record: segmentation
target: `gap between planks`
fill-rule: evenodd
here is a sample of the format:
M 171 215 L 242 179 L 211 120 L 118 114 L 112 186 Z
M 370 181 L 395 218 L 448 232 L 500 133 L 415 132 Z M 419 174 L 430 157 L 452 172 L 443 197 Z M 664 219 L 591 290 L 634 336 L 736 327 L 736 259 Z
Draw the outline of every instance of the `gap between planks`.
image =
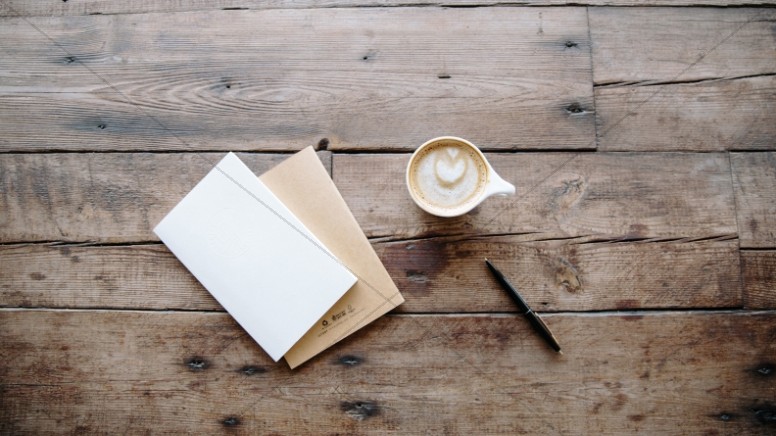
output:
M 12 7 L 0 2 L 0 18 L 21 18 L 67 16 L 83 16 L 151 14 L 170 14 L 190 12 L 212 11 L 241 12 L 252 11 L 293 9 L 297 10 L 316 9 L 420 8 L 473 9 L 477 8 L 510 7 L 633 7 L 656 8 L 663 7 L 690 8 L 734 8 L 769 7 L 776 3 L 772 0 L 650 0 L 646 2 L 639 0 L 529 0 L 515 1 L 461 0 L 439 1 L 412 0 L 366 1 L 337 0 L 325 2 L 308 0 L 304 1 L 291 1 L 269 2 L 257 0 L 224 0 L 212 2 L 207 7 L 199 6 L 203 3 L 190 0 L 172 2 L 166 1 L 144 2 L 124 4 L 120 2 L 107 3 L 103 1 L 91 0 L 70 3 L 66 1 L 60 2 L 43 3 L 32 0 L 21 1 L 17 0 Z
M 757 309 L 708 307 L 687 309 L 675 308 L 652 308 L 621 310 L 552 311 L 541 311 L 542 316 L 555 317 L 565 316 L 578 317 L 636 316 L 666 316 L 716 314 L 732 314 L 765 315 L 776 314 L 776 309 Z M 117 313 L 115 312 L 142 314 L 183 314 L 222 315 L 229 314 L 223 310 L 148 309 L 96 307 L 59 308 L 43 307 L 0 307 L 0 317 L 2 313 L 21 312 L 84 313 Z M 410 313 L 388 313 L 383 317 L 408 318 L 460 318 L 464 317 L 481 318 L 522 318 L 524 314 L 513 312 L 414 312 Z

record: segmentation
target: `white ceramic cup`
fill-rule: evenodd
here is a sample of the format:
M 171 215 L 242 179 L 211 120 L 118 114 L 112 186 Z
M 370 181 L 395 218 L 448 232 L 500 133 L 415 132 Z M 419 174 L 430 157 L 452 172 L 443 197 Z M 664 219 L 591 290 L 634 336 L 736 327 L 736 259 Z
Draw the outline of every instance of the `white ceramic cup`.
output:
M 464 139 L 445 135 L 427 141 L 414 152 L 409 161 L 406 172 L 406 184 L 412 199 L 423 210 L 431 214 L 442 217 L 453 217 L 462 215 L 470 211 L 491 195 L 510 195 L 515 193 L 515 187 L 500 177 L 493 169 L 481 151 L 474 144 Z

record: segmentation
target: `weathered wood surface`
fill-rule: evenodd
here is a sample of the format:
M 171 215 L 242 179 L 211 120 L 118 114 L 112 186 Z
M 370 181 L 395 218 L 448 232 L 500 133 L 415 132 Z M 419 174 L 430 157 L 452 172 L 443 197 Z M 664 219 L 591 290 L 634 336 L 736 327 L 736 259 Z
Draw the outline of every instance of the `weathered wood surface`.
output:
M 765 248 L 776 247 L 776 153 L 769 153 L 735 153 L 731 154 L 732 175 L 735 195 L 738 227 L 742 248 Z
M 744 301 L 745 308 L 750 309 L 755 309 L 776 308 L 776 250 L 768 250 L 766 251 L 745 251 L 741 252 L 741 272 L 743 281 Z
M 766 434 L 776 430 L 776 220 L 776 155 L 776 107 L 775 8 L 585 8 L 578 5 L 659 6 L 670 0 L 524 0 L 526 4 L 456 0 L 440 3 L 370 0 L 240 1 L 224 0 L 60 1 L 0 0 L 0 434 L 84 433 L 407 434 L 553 434 Z M 271 361 L 155 237 L 151 227 L 229 150 L 245 150 L 240 156 L 258 175 L 297 149 L 316 144 L 320 156 L 408 302 L 295 371 Z M 495 169 L 519 188 L 516 197 L 492 198 L 465 217 L 443 220 L 422 213 L 409 199 L 403 180 L 410 149 L 436 134 L 462 135 L 485 148 Z M 538 311 L 549 312 L 546 319 L 566 353 L 557 355 L 533 332 L 483 266 L 485 256 L 497 263 Z M 772 0 L 678 0 L 669 5 L 774 5 Z
M 674 84 L 650 86 L 632 85 L 596 88 L 596 115 L 599 123 L 598 144 L 601 150 L 612 151 L 702 151 L 776 149 L 776 74 L 767 76 L 736 79 L 723 79 L 686 84 Z M 776 51 L 770 54 L 776 59 Z
M 773 44 L 773 23 L 776 18 L 776 11 L 769 9 L 732 9 L 721 15 L 717 9 L 637 8 L 592 8 L 589 13 L 592 38 L 598 144 L 601 150 L 623 151 L 682 150 L 693 151 L 772 149 L 776 148 L 776 51 Z
M 4 46 L 0 66 L 0 145 L 7 150 L 295 150 L 322 142 L 332 149 L 413 149 L 433 136 L 458 135 L 489 149 L 595 149 L 595 130 L 589 37 L 586 8 L 481 8 L 477 9 L 401 8 L 339 9 L 234 11 L 50 18 L 6 18 L 0 28 L 0 40 L 14 40 L 16 44 Z
M 5 307 L 98 308 L 128 309 L 224 310 L 178 260 L 162 244 L 127 246 L 78 247 L 36 245 L 0 246 L 0 264 L 4 265 L 0 271 L 0 304 Z
M 737 234 L 729 161 L 725 154 L 598 154 L 530 153 L 526 154 L 488 154 L 497 172 L 517 185 L 517 196 L 489 199 L 468 216 L 452 219 L 438 219 L 422 212 L 412 202 L 404 184 L 404 170 L 410 154 L 359 154 L 333 155 L 333 179 L 367 236 L 393 239 L 437 235 L 523 233 L 526 240 L 574 237 L 611 238 L 704 238 Z M 2 202 L 6 213 L 0 216 L 0 242 L 65 241 L 133 242 L 158 240 L 152 232 L 153 226 L 195 185 L 222 154 L 149 154 L 145 153 L 65 154 L 0 154 Z M 246 163 L 258 174 L 282 159 L 283 155 L 245 154 Z
M 576 243 L 572 241 L 548 242 L 520 242 L 518 237 L 499 237 L 457 240 L 443 238 L 406 242 L 375 244 L 375 248 L 406 300 L 398 312 L 513 312 L 517 310 L 485 268 L 482 260 L 488 256 L 519 287 L 523 295 L 541 311 L 576 311 L 647 308 L 711 308 L 738 307 L 742 306 L 737 241 Z M 68 246 L 19 245 L 0 247 L 0 307 L 21 307 L 207 310 L 223 310 L 163 245 L 88 247 Z
M 526 240 L 578 237 L 603 238 L 702 238 L 736 234 L 736 226 L 728 158 L 725 154 L 627 153 L 531 153 L 519 154 L 489 155 L 498 174 L 517 186 L 516 196 L 490 198 L 471 213 L 459 218 L 439 219 L 424 213 L 414 205 L 406 189 L 403 176 L 408 158 L 404 155 L 333 155 L 333 179 L 367 235 L 374 237 L 401 238 L 464 234 L 522 234 Z
M 741 307 L 737 240 L 690 242 L 578 243 L 574 241 L 518 242 L 519 237 L 494 237 L 460 241 L 449 241 L 444 238 L 378 245 L 378 251 L 407 301 L 398 310 L 428 312 L 464 312 L 517 311 L 513 303 L 486 269 L 483 261 L 486 257 L 495 263 L 537 311 L 578 311 L 645 308 L 698 308 Z
M 58 432 L 129 433 L 146 431 L 211 433 L 226 429 L 251 434 L 272 432 L 285 433 L 549 433 L 619 434 L 636 431 L 665 434 L 694 433 L 759 433 L 772 430 L 775 350 L 771 346 L 776 340 L 776 315 L 772 312 L 748 313 L 679 313 L 570 315 L 548 316 L 547 321 L 565 347 L 563 356 L 551 351 L 519 316 L 386 316 L 295 371 L 271 362 L 227 315 L 195 313 L 5 310 L 0 311 L 0 349 L 14 364 L 1 366 L 0 424 L 2 432 Z
M 746 8 L 726 10 L 722 12 L 715 8 L 590 8 L 589 13 L 594 71 L 593 79 L 596 85 L 613 84 L 624 82 L 669 82 L 727 78 L 776 73 L 776 61 L 773 43 L 773 21 L 776 17 L 776 10 L 767 8 Z
M 223 153 L 179 154 L 122 153 L 78 154 L 0 154 L 0 223 L 0 242 L 25 242 L 50 240 L 67 241 L 135 242 L 159 239 L 152 233 L 153 227 L 199 182 L 224 155 Z M 289 155 L 239 153 L 240 158 L 259 175 L 284 159 Z M 331 152 L 318 152 L 323 164 L 330 170 Z
M 771 5 L 776 4 L 773 0 L 581 0 L 449 0 L 439 1 L 417 0 L 234 0 L 216 0 L 212 1 L 194 0 L 146 0 L 129 2 L 114 0 L 74 0 L 59 2 L 43 2 L 35 0 L 5 0 L 0 6 L 0 16 L 52 16 L 75 15 L 117 14 L 160 12 L 181 12 L 188 11 L 230 9 L 234 10 L 249 9 L 332 8 L 367 7 L 405 7 L 415 5 L 419 7 L 451 7 L 496 6 L 500 5 L 511 6 L 521 5 L 544 6 L 588 5 L 595 6 L 648 6 L 652 5 L 673 6 L 732 6 Z

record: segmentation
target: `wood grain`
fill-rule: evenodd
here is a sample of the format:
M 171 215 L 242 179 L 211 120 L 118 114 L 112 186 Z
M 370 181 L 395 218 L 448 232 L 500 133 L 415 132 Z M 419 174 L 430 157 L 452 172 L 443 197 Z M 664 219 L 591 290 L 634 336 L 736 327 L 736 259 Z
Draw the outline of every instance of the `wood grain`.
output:
M 746 309 L 764 309 L 776 307 L 776 250 L 769 250 L 765 251 L 741 251 L 741 272 L 743 280 L 744 301 Z
M 776 17 L 774 9 L 741 8 L 722 11 L 714 8 L 590 8 L 589 13 L 593 59 L 594 81 L 597 85 L 636 81 L 663 82 L 675 82 L 737 77 L 776 73 L 776 60 L 773 43 L 773 21 Z
M 525 0 L 513 1 L 258 0 L 0 1 L 0 434 L 631 434 L 770 434 L 776 430 L 776 117 L 775 0 Z M 233 149 L 258 174 L 308 144 L 315 147 L 407 302 L 294 371 L 270 359 L 151 233 L 152 227 L 224 154 Z M 518 186 L 517 196 L 490 199 L 465 217 L 443 220 L 422 213 L 410 200 L 403 182 L 409 150 L 441 133 L 463 136 L 484 148 L 496 171 Z M 486 256 L 507 274 L 559 338 L 565 354 L 555 354 L 530 327 L 481 263 Z
M 500 237 L 467 239 L 459 241 L 440 238 L 378 245 L 378 252 L 407 301 L 396 310 L 403 312 L 512 312 L 518 310 L 486 269 L 482 259 L 488 258 L 503 272 L 537 311 L 579 311 L 623 309 L 741 307 L 738 246 L 735 240 L 692 242 L 641 242 L 627 243 L 612 241 L 592 243 L 573 241 L 517 242 L 520 237 Z
M 599 149 L 606 151 L 700 151 L 776 149 L 776 75 L 739 79 L 722 79 L 689 84 L 677 84 L 650 86 L 633 85 L 596 88 L 596 115 L 599 126 L 597 132 Z
M 74 150 L 294 150 L 320 143 L 332 149 L 413 149 L 426 140 L 443 134 L 462 136 L 488 149 L 595 149 L 595 133 L 589 37 L 586 8 L 507 8 L 468 9 L 412 8 L 311 9 L 195 12 L 188 13 L 3 19 L 0 39 L 13 39 L 16 44 L 4 46 L 0 66 L 0 146 L 9 151 Z
M 159 433 L 213 432 L 230 429 L 240 433 L 493 433 L 541 433 L 547 431 L 616 434 L 638 431 L 649 433 L 721 432 L 748 433 L 763 432 L 772 429 L 774 341 L 776 337 L 776 315 L 772 312 L 750 313 L 678 313 L 567 315 L 545 317 L 565 348 L 562 356 L 551 351 L 519 316 L 386 316 L 292 373 L 282 362 L 273 364 L 226 314 L 132 312 L 4 310 L 0 312 L 0 347 L 3 355 L 14 355 L 14 365 L 2 365 L 0 422 L 3 432 L 135 432 L 150 428 Z
M 731 160 L 733 181 L 736 203 L 738 230 L 740 235 L 742 248 L 763 248 L 776 247 L 776 153 L 734 153 L 730 155 Z
M 522 234 L 525 240 L 584 237 L 599 238 L 695 238 L 736 234 L 736 227 L 728 158 L 723 154 L 633 153 L 531 153 L 527 154 L 488 154 L 490 161 L 500 175 L 517 186 L 517 196 L 490 198 L 472 212 L 462 217 L 449 219 L 436 218 L 421 211 L 411 200 L 404 183 L 404 172 L 409 157 L 402 155 L 334 155 L 332 164 L 335 182 L 367 235 L 392 239 L 467 234 Z
M 515 154 L 487 154 L 497 172 L 517 185 L 517 196 L 489 199 L 467 216 L 443 220 L 423 213 L 410 199 L 403 181 L 408 154 L 335 154 L 332 163 L 333 179 L 367 236 L 397 238 L 426 237 L 434 235 L 524 233 L 524 240 L 576 237 L 609 238 L 703 238 L 737 234 L 728 157 L 721 154 L 583 154 L 543 153 Z M 7 213 L 0 215 L 0 242 L 64 241 L 133 242 L 158 240 L 150 230 L 200 179 L 222 155 L 172 154 L 125 153 L 79 154 L 46 154 L 0 154 L 2 204 Z M 241 154 L 252 169 L 259 174 L 282 159 L 285 155 Z
M 52 16 L 75 15 L 116 14 L 160 12 L 179 12 L 205 10 L 234 9 L 325 8 L 366 7 L 406 7 L 416 5 L 420 7 L 435 7 L 508 6 L 522 5 L 545 6 L 587 5 L 596 6 L 648 6 L 652 5 L 675 6 L 699 6 L 774 5 L 774 0 L 586 0 L 582 1 L 574 0 L 500 0 L 450 0 L 438 1 L 416 0 L 239 0 L 216 0 L 212 1 L 194 0 L 147 0 L 130 2 L 98 0 L 84 0 L 61 2 L 43 2 L 32 0 L 7 0 L 0 4 L 0 16 Z
M 223 311 L 221 307 L 166 247 L 160 244 L 129 246 L 103 246 L 97 247 L 30 245 L 0 246 L 0 304 L 5 307 L 94 308 L 119 309 L 156 309 Z
M 219 153 L 185 154 L 118 153 L 80 154 L 67 153 L 63 154 L 0 154 L 0 199 L 0 242 L 28 242 L 45 240 L 118 242 L 158 240 L 151 230 L 196 184 L 224 155 Z M 262 154 L 240 153 L 240 158 L 259 175 L 288 156 L 280 154 Z M 318 152 L 326 167 L 330 169 L 330 152 Z
M 738 307 L 742 306 L 737 240 L 721 240 L 694 242 L 616 242 L 582 243 L 575 241 L 521 242 L 519 237 L 500 236 L 474 239 L 439 238 L 427 240 L 375 244 L 375 249 L 407 301 L 396 310 L 403 313 L 490 312 L 515 312 L 516 308 L 484 268 L 482 258 L 492 259 L 539 311 L 573 311 L 654 308 L 711 308 Z M 71 246 L 20 245 L 0 247 L 0 307 L 87 308 L 224 311 L 221 307 L 165 247 L 160 245 L 87 247 Z
M 598 146 L 604 151 L 696 151 L 773 149 L 776 132 L 776 54 L 773 44 L 773 22 L 776 12 L 769 9 L 734 9 L 721 12 L 715 9 L 634 8 L 595 8 L 590 10 L 590 22 L 593 47 L 594 80 L 597 86 L 595 90 Z

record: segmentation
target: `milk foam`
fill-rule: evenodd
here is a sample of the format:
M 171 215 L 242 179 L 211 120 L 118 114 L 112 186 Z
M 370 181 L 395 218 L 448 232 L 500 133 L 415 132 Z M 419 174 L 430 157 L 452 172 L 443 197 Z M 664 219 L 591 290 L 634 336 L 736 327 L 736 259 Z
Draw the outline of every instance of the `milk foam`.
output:
M 415 194 L 425 202 L 433 206 L 443 208 L 455 208 L 477 197 L 486 184 L 486 171 L 485 164 L 477 153 L 465 145 L 449 141 L 442 141 L 425 147 L 416 157 L 411 172 L 411 181 Z

